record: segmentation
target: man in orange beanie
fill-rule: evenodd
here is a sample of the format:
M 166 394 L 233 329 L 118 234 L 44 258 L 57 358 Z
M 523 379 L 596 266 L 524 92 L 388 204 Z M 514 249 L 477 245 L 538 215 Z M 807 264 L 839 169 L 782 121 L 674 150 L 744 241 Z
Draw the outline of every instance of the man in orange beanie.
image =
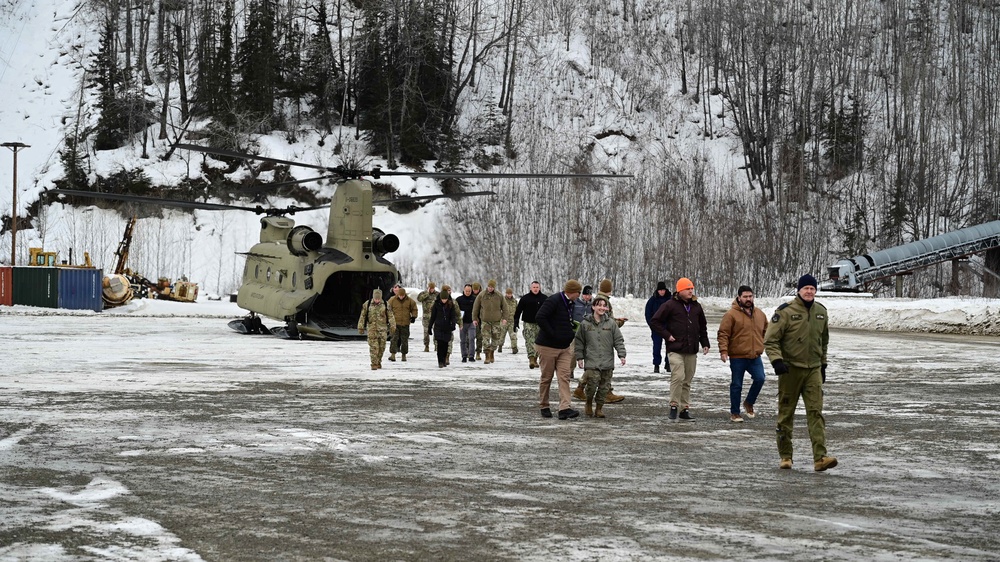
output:
M 690 421 L 694 419 L 689 412 L 691 383 L 695 373 L 699 348 L 703 354 L 707 354 L 710 348 L 705 315 L 703 309 L 694 296 L 694 284 L 689 278 L 680 278 L 676 284 L 676 292 L 673 298 L 663 304 L 651 319 L 650 326 L 665 340 L 671 372 L 670 395 L 670 419 Z

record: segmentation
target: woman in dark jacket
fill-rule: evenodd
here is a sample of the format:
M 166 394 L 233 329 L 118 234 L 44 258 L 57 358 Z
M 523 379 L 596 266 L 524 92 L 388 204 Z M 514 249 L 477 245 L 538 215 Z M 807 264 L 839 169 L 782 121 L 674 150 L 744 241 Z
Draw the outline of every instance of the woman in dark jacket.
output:
M 445 367 L 448 348 L 448 342 L 452 339 L 457 323 L 457 317 L 451 301 L 450 291 L 442 291 L 432 306 L 430 321 L 430 331 L 437 343 L 436 348 L 439 364 L 439 368 Z

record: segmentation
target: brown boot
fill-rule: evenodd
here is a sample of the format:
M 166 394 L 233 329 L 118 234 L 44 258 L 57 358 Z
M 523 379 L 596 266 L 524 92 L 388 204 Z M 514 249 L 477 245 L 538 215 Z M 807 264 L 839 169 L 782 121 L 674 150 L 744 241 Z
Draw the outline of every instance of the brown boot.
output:
M 611 391 L 609 391 L 606 398 L 606 403 L 617 403 L 625 400 L 625 396 L 616 395 Z
M 371 370 L 377 370 L 378 368 L 378 367 L 377 363 L 372 363 L 371 366 Z
M 584 386 L 581 382 L 573 392 L 573 398 L 580 400 L 586 400 L 586 394 L 585 396 Z
M 475 357 L 477 361 L 481 361 L 482 359 L 481 353 L 479 352 L 477 352 Z
M 596 418 L 605 418 L 605 415 L 602 410 L 603 406 L 603 404 L 598 403 L 596 407 L 594 414 Z
M 407 361 L 406 356 L 406 354 L 402 354 L 401 357 L 401 361 L 405 362 Z
M 394 362 L 396 360 L 395 353 L 391 353 L 389 357 L 388 358 L 389 361 L 393 361 Z
M 535 357 L 529 357 L 529 368 L 532 369 L 539 367 L 537 361 Z
M 588 417 L 594 417 L 593 403 L 592 399 L 587 399 L 585 406 L 585 415 Z
M 424 353 L 425 351 L 425 353 L 430 351 L 429 346 L 429 344 L 425 344 Z

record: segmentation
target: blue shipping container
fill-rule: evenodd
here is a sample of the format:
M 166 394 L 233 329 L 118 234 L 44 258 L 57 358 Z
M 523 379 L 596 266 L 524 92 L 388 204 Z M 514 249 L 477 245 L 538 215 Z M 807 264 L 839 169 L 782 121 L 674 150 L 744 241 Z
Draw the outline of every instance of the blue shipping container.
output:
M 59 268 L 58 293 L 58 307 L 66 309 L 103 311 L 102 291 L 103 269 L 85 269 Z

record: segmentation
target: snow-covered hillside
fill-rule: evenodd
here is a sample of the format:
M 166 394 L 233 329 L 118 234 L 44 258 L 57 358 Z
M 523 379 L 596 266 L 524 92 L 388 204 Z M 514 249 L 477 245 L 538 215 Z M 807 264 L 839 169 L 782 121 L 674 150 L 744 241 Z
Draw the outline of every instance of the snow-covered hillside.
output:
M 477 62 L 476 78 L 458 97 L 457 129 L 466 143 L 463 166 L 504 155 L 499 171 L 634 173 L 634 179 L 600 182 L 469 182 L 472 189 L 496 189 L 500 195 L 483 203 L 435 201 L 408 215 L 378 209 L 374 226 L 400 236 L 401 250 L 390 256 L 411 284 L 449 277 L 466 280 L 502 277 L 501 283 L 520 286 L 537 277 L 552 285 L 570 276 L 593 280 L 610 275 L 623 290 L 641 291 L 657 278 L 690 277 L 719 295 L 746 281 L 771 296 L 804 271 L 820 273 L 837 259 L 983 221 L 996 214 L 995 155 L 996 101 L 988 39 L 999 15 L 985 6 L 967 6 L 936 0 L 919 8 L 865 0 L 844 11 L 838 1 L 781 4 L 771 9 L 746 9 L 741 3 L 644 0 L 607 4 L 571 1 L 534 5 L 515 0 L 479 3 L 481 40 L 494 38 L 504 14 L 525 8 L 510 49 L 495 49 Z M 38 199 L 64 174 L 59 154 L 67 135 L 82 135 L 98 121 L 91 69 L 106 5 L 90 0 L 0 0 L 0 141 L 30 144 L 18 154 L 17 216 L 35 215 L 30 226 L 19 230 L 16 252 L 21 263 L 34 245 L 79 258 L 88 251 L 98 265 L 109 269 L 127 217 L 95 209 L 70 209 Z M 129 266 L 149 278 L 187 276 L 213 294 L 238 287 L 243 253 L 257 240 L 258 218 L 246 213 L 162 211 L 161 218 L 141 218 Z M 96 151 L 87 140 L 89 178 L 140 169 L 155 185 L 175 185 L 185 178 L 202 178 L 203 157 L 180 150 L 161 160 L 182 130 L 176 77 L 154 71 L 144 87 L 149 99 L 165 99 L 171 132 L 161 141 L 155 124 L 120 149 Z M 330 137 L 308 121 L 300 131 L 275 131 L 251 139 L 262 155 L 328 166 L 338 164 Z M 833 122 L 860 107 L 868 138 L 853 130 L 854 161 L 832 163 Z M 950 267 L 931 267 L 905 280 L 907 296 L 940 295 L 949 284 Z M 0 155 L 0 215 L 11 215 L 12 170 L 8 149 Z M 353 127 L 333 128 L 343 156 L 368 153 Z M 431 181 L 387 180 L 401 194 L 438 194 L 442 188 Z M 962 269 L 960 286 L 973 295 L 984 293 L 982 277 Z M 935 79 L 937 67 L 953 71 L 940 87 L 904 88 L 905 84 Z M 314 211 L 293 217 L 323 232 L 327 215 Z M 337 36 L 349 51 L 359 14 L 337 20 L 351 29 Z M 10 260 L 10 237 L 0 235 L 0 264 Z M 195 119 L 185 131 L 201 136 L 209 123 Z M 333 186 L 321 182 L 306 188 L 328 197 Z M 508 146 L 496 138 L 509 125 Z M 236 182 L 248 174 L 241 169 L 228 177 Z M 471 18 L 471 8 L 463 5 L 459 18 Z M 371 166 L 388 163 L 369 157 Z

